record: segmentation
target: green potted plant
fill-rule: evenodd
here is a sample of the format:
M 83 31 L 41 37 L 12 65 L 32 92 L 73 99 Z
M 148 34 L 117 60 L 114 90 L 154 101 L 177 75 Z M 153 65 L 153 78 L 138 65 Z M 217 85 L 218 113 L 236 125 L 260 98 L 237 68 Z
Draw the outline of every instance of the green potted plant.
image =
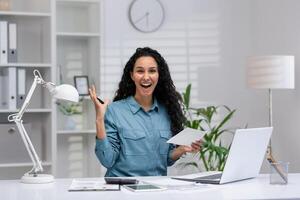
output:
M 209 106 L 201 108 L 196 108 L 190 107 L 190 102 L 191 84 L 189 84 L 183 94 L 183 107 L 184 113 L 186 117 L 185 127 L 189 127 L 195 129 L 203 131 L 206 133 L 203 138 L 203 144 L 201 150 L 196 154 L 201 162 L 192 162 L 184 163 L 183 162 L 184 166 L 191 165 L 202 168 L 206 171 L 223 171 L 228 154 L 229 153 L 230 145 L 227 145 L 223 142 L 222 137 L 225 133 L 233 133 L 232 129 L 227 129 L 225 127 L 235 112 L 235 111 L 224 105 L 218 106 Z M 217 116 L 219 120 L 214 120 Z M 221 111 L 224 115 L 220 115 Z
M 80 102 L 78 103 L 69 103 L 71 102 L 66 103 L 56 102 L 56 105 L 57 103 L 59 109 L 64 115 L 69 116 L 77 114 L 82 114 L 82 107 Z

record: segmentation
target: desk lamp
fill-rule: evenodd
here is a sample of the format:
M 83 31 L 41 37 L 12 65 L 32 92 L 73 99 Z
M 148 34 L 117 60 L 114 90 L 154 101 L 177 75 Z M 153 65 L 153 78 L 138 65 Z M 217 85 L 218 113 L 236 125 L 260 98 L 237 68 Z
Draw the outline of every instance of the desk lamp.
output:
M 79 98 L 79 95 L 77 91 L 74 87 L 70 85 L 64 84 L 57 86 L 50 82 L 45 82 L 42 77 L 38 70 L 33 70 L 34 80 L 24 102 L 21 108 L 18 113 L 15 113 L 8 116 L 8 122 L 15 122 L 24 143 L 30 157 L 33 163 L 33 168 L 29 172 L 25 173 L 21 179 L 21 183 L 49 183 L 54 181 L 54 176 L 46 174 L 42 174 L 43 170 L 42 164 L 40 159 L 37 154 L 33 145 L 24 127 L 22 117 L 25 111 L 29 104 L 33 94 L 37 86 L 37 85 L 41 85 L 49 90 L 52 97 L 53 98 L 70 101 L 74 102 L 78 102 Z
M 272 127 L 273 123 L 272 112 L 273 114 L 272 105 L 272 90 L 277 89 L 294 89 L 294 56 L 284 55 L 273 55 L 269 56 L 258 56 L 249 58 L 247 68 L 247 83 L 248 87 L 256 89 L 268 89 L 269 95 L 269 126 Z M 267 150 L 267 158 L 269 162 L 276 162 L 272 155 L 271 140 Z

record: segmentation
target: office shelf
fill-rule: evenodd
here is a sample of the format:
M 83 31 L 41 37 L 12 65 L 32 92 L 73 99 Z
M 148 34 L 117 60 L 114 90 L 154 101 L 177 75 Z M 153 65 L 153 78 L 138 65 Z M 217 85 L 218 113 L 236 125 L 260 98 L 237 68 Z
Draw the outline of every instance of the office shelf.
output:
M 5 64 L 0 64 L 0 67 L 22 67 L 26 68 L 24 67 L 29 68 L 50 68 L 52 67 L 51 63 L 9 63 Z
M 0 64 L 0 97 L 1 101 L 0 110 L 1 139 L 0 168 L 0 179 L 21 177 L 32 165 L 30 158 L 23 143 L 18 131 L 9 132 L 7 128 L 14 128 L 15 124 L 10 124 L 7 119 L 8 115 L 18 112 L 22 104 L 18 104 L 16 109 L 7 109 L 7 102 L 2 99 L 7 90 L 11 90 L 12 84 L 5 84 L 4 68 L 8 68 L 12 67 L 25 69 L 25 76 L 24 80 L 25 90 L 25 95 L 27 94 L 34 80 L 33 70 L 38 69 L 45 81 L 54 82 L 54 59 L 52 55 L 54 51 L 53 38 L 55 38 L 53 18 L 54 18 L 53 0 L 8 0 L 8 7 L 1 6 L 0 15 L 1 21 L 5 21 L 8 23 L 16 23 L 17 55 L 16 62 L 10 63 Z M 22 118 L 27 131 L 41 160 L 46 161 L 42 165 L 47 167 L 47 172 L 52 173 L 55 162 L 53 153 L 55 149 L 54 115 L 53 102 L 48 91 L 39 84 L 35 90 L 29 105 Z
M 100 28 L 100 22 L 99 24 L 100 16 L 100 2 L 98 1 L 84 1 L 57 1 L 56 10 L 56 26 L 57 32 L 62 32 L 95 33 L 99 32 Z
M 85 4 L 92 3 L 98 3 L 101 1 L 97 0 L 56 0 L 58 4 L 59 3 L 74 3 L 72 4 L 77 3 L 81 3 Z
M 23 163 L 10 163 L 0 164 L 0 168 L 16 167 L 29 167 L 33 166 L 33 163 L 29 162 L 25 162 Z M 51 166 L 52 164 L 52 162 L 43 162 L 42 160 L 42 164 L 43 168 L 45 166 Z
M 19 17 L 17 16 L 26 17 L 51 17 L 51 13 L 47 13 L 35 12 L 22 12 L 14 11 L 16 12 L 12 11 L 0 11 L 0 16 L 8 16 Z
M 82 37 L 84 38 L 89 37 L 100 37 L 100 34 L 98 33 L 92 33 L 76 32 L 59 32 L 58 31 L 57 36 L 62 37 Z
M 22 65 L 26 65 L 30 63 L 35 64 L 45 64 L 47 65 L 51 63 L 51 36 L 52 38 L 51 29 L 51 24 L 52 18 L 46 14 L 43 15 L 41 14 L 34 15 L 33 13 L 13 12 L 8 12 L 0 11 L 1 21 L 6 21 L 9 23 L 16 23 L 17 47 L 17 63 Z
M 69 135 L 74 134 L 94 134 L 94 135 L 96 134 L 96 130 L 94 129 L 90 130 L 58 130 L 57 133 L 58 135 L 62 135 L 67 134 L 65 135 L 71 134 Z
M 40 108 L 42 109 L 28 109 L 24 112 L 27 113 L 51 113 L 52 111 L 52 109 L 48 108 L 50 109 L 46 109 Z M 4 109 L 0 109 L 0 113 L 15 113 L 19 111 L 17 110 L 12 110 Z
M 60 66 L 56 74 L 57 80 L 59 76 L 63 83 L 74 84 L 74 76 L 88 76 L 89 84 L 99 85 L 100 69 L 100 48 L 101 40 L 100 27 L 101 5 L 101 0 L 56 0 L 56 66 Z M 57 107 L 56 135 L 57 142 L 56 155 L 57 159 L 56 170 L 56 177 L 90 177 L 103 175 L 101 171 L 101 167 L 99 163 L 93 155 L 94 153 L 95 136 L 96 132 L 95 125 L 95 112 L 93 103 L 90 100 L 89 96 L 80 97 L 80 110 L 82 110 L 81 116 L 76 116 L 66 117 Z M 79 165 L 77 170 L 70 170 L 74 164 Z M 66 130 L 71 125 L 73 124 L 75 130 Z M 77 155 L 76 160 L 73 156 Z

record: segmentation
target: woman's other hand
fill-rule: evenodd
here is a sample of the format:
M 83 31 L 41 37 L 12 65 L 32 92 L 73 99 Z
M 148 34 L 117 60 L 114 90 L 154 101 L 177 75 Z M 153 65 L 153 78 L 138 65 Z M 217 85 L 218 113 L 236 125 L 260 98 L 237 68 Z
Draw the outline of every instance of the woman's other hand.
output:
M 189 153 L 187 152 L 192 153 L 196 153 L 200 151 L 201 147 L 201 146 L 203 142 L 202 140 L 198 140 L 194 142 L 190 145 L 192 146 L 183 146 L 185 145 L 180 146 L 184 152 L 185 153 Z
M 187 153 L 196 153 L 200 151 L 201 149 L 201 145 L 202 147 L 203 142 L 202 140 L 198 140 L 194 142 L 190 145 L 192 146 L 181 145 L 176 148 L 173 152 L 171 156 L 172 159 L 175 160 L 179 159 L 181 156 Z

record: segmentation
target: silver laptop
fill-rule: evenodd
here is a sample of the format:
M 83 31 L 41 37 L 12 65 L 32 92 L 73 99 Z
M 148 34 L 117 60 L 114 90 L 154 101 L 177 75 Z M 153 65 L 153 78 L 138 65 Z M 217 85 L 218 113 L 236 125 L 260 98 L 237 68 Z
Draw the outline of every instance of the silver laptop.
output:
M 272 133 L 273 127 L 266 127 L 262 128 L 237 129 L 233 139 L 232 143 L 226 163 L 223 172 L 211 175 L 193 178 L 185 178 L 171 177 L 178 180 L 182 180 L 202 183 L 211 184 L 222 184 L 230 182 L 238 181 L 251 178 L 258 176 L 267 148 Z

